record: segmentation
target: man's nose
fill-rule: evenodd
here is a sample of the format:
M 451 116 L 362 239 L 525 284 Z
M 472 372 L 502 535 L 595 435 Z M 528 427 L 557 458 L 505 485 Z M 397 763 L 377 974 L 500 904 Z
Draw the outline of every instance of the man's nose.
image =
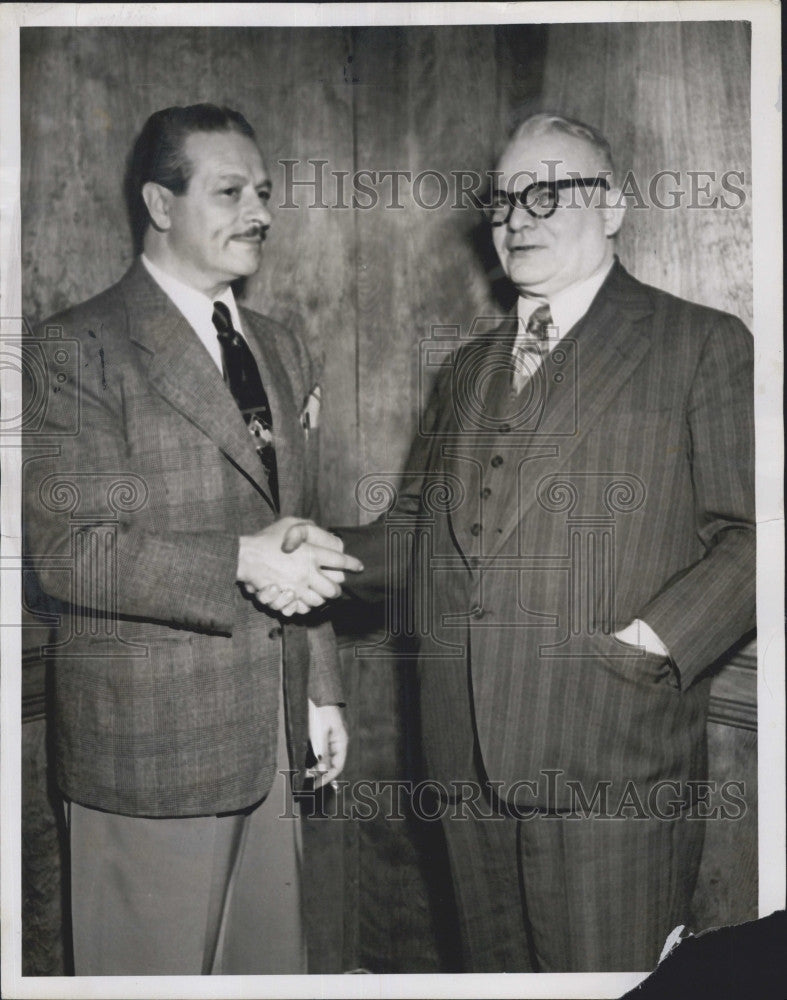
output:
M 245 200 L 243 215 L 244 221 L 250 224 L 257 224 L 267 229 L 270 225 L 272 220 L 272 216 L 268 204 L 268 196 L 262 197 L 254 191 Z
M 526 228 L 532 228 L 538 221 L 535 217 L 524 208 L 516 204 L 512 209 L 507 224 L 507 229 L 512 232 L 516 232 Z

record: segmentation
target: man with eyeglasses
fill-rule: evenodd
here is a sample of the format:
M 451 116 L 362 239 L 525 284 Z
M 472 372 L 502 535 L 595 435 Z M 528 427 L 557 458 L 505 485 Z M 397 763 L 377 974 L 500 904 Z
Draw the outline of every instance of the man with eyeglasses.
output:
M 385 535 L 413 527 L 420 530 L 412 561 L 421 592 L 419 675 L 426 774 L 446 790 L 444 821 L 467 971 L 622 971 L 652 969 L 672 928 L 690 922 L 689 908 L 701 854 L 704 817 L 714 812 L 701 783 L 707 776 L 705 729 L 710 678 L 707 669 L 755 625 L 752 338 L 738 319 L 643 285 L 624 270 L 613 247 L 623 216 L 608 143 L 595 129 L 562 116 L 539 114 L 519 125 L 502 156 L 487 210 L 500 262 L 520 296 L 509 319 L 465 344 L 439 377 L 393 511 L 370 527 L 340 532 L 367 567 L 349 589 L 368 600 L 402 585 L 383 556 Z

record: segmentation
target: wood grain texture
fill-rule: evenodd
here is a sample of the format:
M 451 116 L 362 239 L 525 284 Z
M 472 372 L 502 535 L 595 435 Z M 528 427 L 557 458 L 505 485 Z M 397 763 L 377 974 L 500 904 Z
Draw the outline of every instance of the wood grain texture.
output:
M 328 522 L 356 523 L 361 516 L 352 491 L 364 472 L 400 469 L 419 411 L 418 346 L 434 324 L 457 323 L 467 330 L 476 315 L 500 308 L 488 279 L 497 266 L 477 212 L 464 197 L 457 208 L 451 172 L 489 170 L 512 107 L 535 97 L 543 56 L 543 28 L 477 26 L 448 28 L 262 29 L 152 28 L 26 29 L 22 30 L 23 298 L 25 315 L 34 322 L 102 290 L 121 276 L 133 256 L 121 193 L 124 165 L 134 137 L 152 110 L 206 100 L 239 108 L 254 126 L 274 184 L 276 212 L 260 272 L 246 285 L 246 303 L 297 330 L 324 365 L 321 443 L 323 517 Z M 402 209 L 391 209 L 392 180 L 360 178 L 377 200 L 373 207 L 350 208 L 358 171 L 435 171 L 448 178 L 449 194 L 434 210 L 419 205 L 411 182 L 400 180 Z M 435 177 L 423 179 L 417 193 L 426 206 L 442 198 Z M 286 180 L 313 181 L 317 173 L 324 179 L 322 205 L 314 186 L 286 187 Z
M 670 23 L 551 25 L 541 106 L 582 119 L 599 128 L 609 138 L 620 177 L 631 173 L 647 207 L 629 208 L 619 240 L 619 251 L 624 264 L 637 277 L 686 298 L 734 313 L 751 328 L 752 314 L 750 79 L 749 26 L 743 22 L 675 22 Z M 727 182 L 742 187 L 746 198 L 738 207 L 689 207 L 689 203 L 706 206 L 715 196 L 737 206 L 742 198 L 723 191 L 721 178 L 727 171 L 741 171 L 746 181 L 730 177 Z M 656 200 L 669 207 L 678 198 L 678 208 L 660 208 L 649 195 L 650 184 L 659 171 L 677 171 L 678 177 L 663 176 L 656 189 Z M 691 176 L 689 171 L 711 172 L 716 180 Z
M 748 32 L 742 23 L 707 23 L 310 29 L 94 28 L 23 29 L 21 42 L 23 299 L 25 313 L 33 322 L 96 293 L 118 279 L 131 261 L 131 245 L 121 193 L 125 159 L 142 122 L 158 107 L 207 100 L 240 108 L 256 129 L 274 184 L 274 207 L 286 201 L 284 160 L 297 160 L 296 178 L 314 177 L 310 160 L 326 160 L 326 201 L 335 202 L 330 172 L 346 172 L 346 198 L 356 171 L 485 171 L 492 168 L 507 129 L 527 113 L 549 107 L 590 120 L 608 134 L 620 166 L 645 181 L 661 168 L 689 170 L 743 170 L 746 201 L 740 209 L 630 210 L 620 240 L 620 256 L 635 275 L 689 298 L 732 311 L 751 323 L 751 260 Z M 322 504 L 325 523 L 355 523 L 365 518 L 352 497 L 355 484 L 367 472 L 399 472 L 421 407 L 419 347 L 434 325 L 455 325 L 466 332 L 475 316 L 498 314 L 512 299 L 477 211 L 447 202 L 434 209 L 420 207 L 403 179 L 400 210 L 386 207 L 391 182 L 377 183 L 378 204 L 365 209 L 313 207 L 313 188 L 297 188 L 293 208 L 277 208 L 261 271 L 246 285 L 247 304 L 297 329 L 323 364 Z M 314 971 L 336 972 L 362 965 L 389 973 L 456 969 L 451 890 L 435 825 L 314 819 L 305 831 Z M 353 740 L 346 775 L 349 780 L 417 775 L 419 755 L 408 662 L 360 657 L 344 649 L 343 666 Z M 26 942 L 57 935 L 59 860 L 42 754 L 41 725 L 25 726 L 25 781 L 30 841 L 26 864 Z M 756 802 L 743 820 L 711 827 L 696 904 L 702 925 L 746 918 L 756 883 Z M 754 734 L 714 725 L 710 729 L 711 775 L 756 775 Z M 26 972 L 52 975 L 63 965 L 60 941 L 51 956 L 28 949 Z M 341 932 L 335 931 L 336 896 L 342 896 Z M 424 200 L 435 198 L 434 183 L 423 182 Z M 368 622 L 349 623 L 361 635 Z
M 713 679 L 710 694 L 709 721 L 756 732 L 757 728 L 757 649 L 756 640 L 751 642 L 731 656 Z
M 22 900 L 23 939 L 22 944 L 22 969 L 24 975 L 65 975 L 71 966 L 64 930 L 67 926 L 66 869 L 61 860 L 65 844 L 64 818 L 52 783 L 47 742 L 47 726 L 43 719 L 25 723 L 22 730 L 22 875 L 24 890 Z
M 696 930 L 757 919 L 758 903 L 757 738 L 755 733 L 733 726 L 708 723 L 709 779 L 715 784 L 710 799 L 711 807 L 718 807 L 718 811 L 707 822 L 704 848 L 698 882 L 692 902 Z M 723 809 L 722 787 L 727 784 L 727 798 L 739 800 Z
M 356 161 L 358 170 L 401 171 L 399 208 L 393 208 L 389 183 L 381 186 L 378 204 L 356 212 L 358 284 L 358 362 L 360 394 L 359 427 L 363 470 L 397 474 L 405 458 L 421 404 L 418 392 L 419 344 L 429 337 L 434 324 L 459 324 L 468 327 L 476 314 L 491 307 L 488 283 L 471 238 L 480 214 L 468 207 L 455 207 L 455 176 L 459 170 L 486 170 L 497 135 L 497 76 L 493 28 L 358 29 L 355 34 Z M 445 179 L 448 198 L 434 173 Z

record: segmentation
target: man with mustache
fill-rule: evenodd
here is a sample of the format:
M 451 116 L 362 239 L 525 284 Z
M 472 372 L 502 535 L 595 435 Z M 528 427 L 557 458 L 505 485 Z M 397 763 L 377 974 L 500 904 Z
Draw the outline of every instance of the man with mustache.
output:
M 593 127 L 557 115 L 539 114 L 520 124 L 503 153 L 488 214 L 498 258 L 520 297 L 508 320 L 462 345 L 439 378 L 392 514 L 368 527 L 340 531 L 367 568 L 349 587 L 368 599 L 397 588 L 397 545 L 414 536 L 411 578 L 420 646 L 419 675 L 426 773 L 450 794 L 444 824 L 468 971 L 623 971 L 652 969 L 670 930 L 690 919 L 689 907 L 701 853 L 704 817 L 714 810 L 696 784 L 707 778 L 705 731 L 710 680 L 708 668 L 755 625 L 755 544 L 752 340 L 740 320 L 641 284 L 625 271 L 613 249 L 622 216 L 609 145 Z M 395 592 L 388 619 L 399 614 Z
M 47 322 L 46 329 L 77 345 L 79 364 L 66 379 L 49 372 L 47 416 L 26 466 L 26 530 L 44 590 L 62 602 L 60 638 L 55 646 L 56 777 L 66 800 L 70 845 L 74 962 L 76 975 L 305 972 L 299 897 L 299 842 L 287 772 L 302 782 L 309 736 L 323 754 L 321 784 L 340 773 L 347 747 L 331 625 L 305 615 L 339 593 L 344 571 L 361 567 L 334 537 L 308 520 L 316 510 L 315 373 L 299 340 L 271 319 L 237 306 L 231 283 L 256 273 L 269 225 L 270 179 L 249 123 L 237 112 L 209 104 L 159 110 L 146 121 L 130 157 L 127 188 L 139 256 L 116 286 Z

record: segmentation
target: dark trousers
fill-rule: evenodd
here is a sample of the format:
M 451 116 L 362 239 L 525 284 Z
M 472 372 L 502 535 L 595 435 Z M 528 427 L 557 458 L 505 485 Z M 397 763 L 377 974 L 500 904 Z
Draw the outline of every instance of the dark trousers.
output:
M 704 830 L 702 820 L 646 818 L 606 819 L 592 816 L 570 819 L 564 814 L 537 813 L 525 819 L 504 815 L 493 818 L 457 817 L 457 810 L 447 810 L 443 820 L 460 922 L 466 972 L 606 972 L 651 970 L 657 963 L 666 937 L 676 925 L 689 922 L 689 907 L 699 867 Z

